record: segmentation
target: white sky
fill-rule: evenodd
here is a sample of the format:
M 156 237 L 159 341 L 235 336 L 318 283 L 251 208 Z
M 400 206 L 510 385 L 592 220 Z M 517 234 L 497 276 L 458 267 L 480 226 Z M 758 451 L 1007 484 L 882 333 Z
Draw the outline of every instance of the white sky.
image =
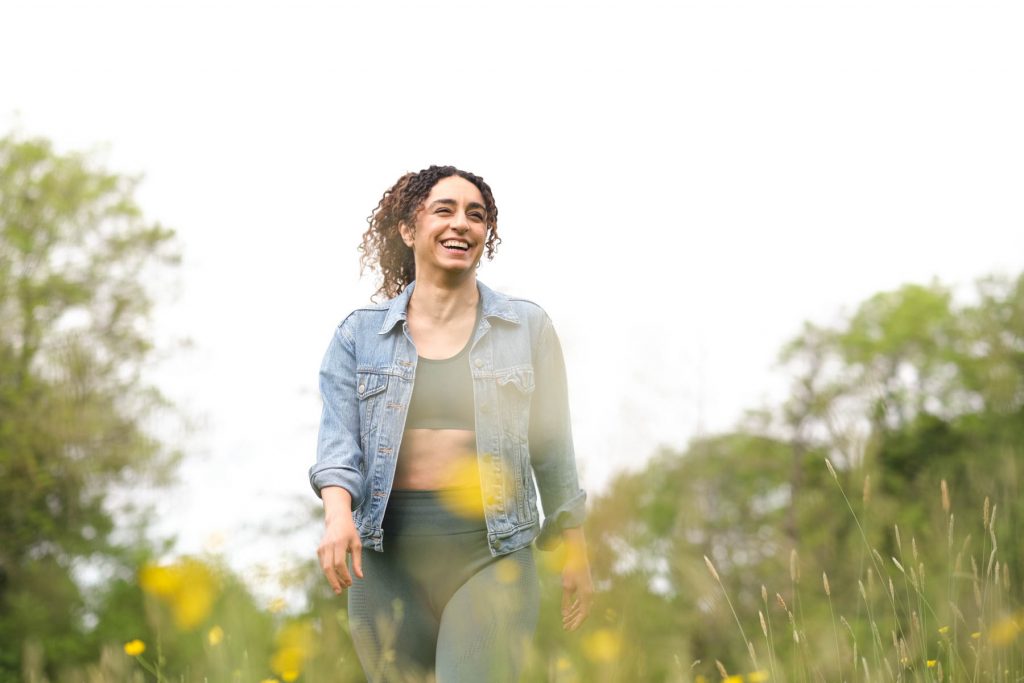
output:
M 216 546 L 251 576 L 314 550 L 321 529 L 307 522 L 282 541 L 266 531 L 293 523 L 316 500 L 307 482 L 319 415 L 316 372 L 334 325 L 373 291 L 371 278 L 359 279 L 355 247 L 380 194 L 404 172 L 447 162 L 483 175 L 495 190 L 504 244 L 479 277 L 493 288 L 534 298 L 552 314 L 566 351 L 579 464 L 586 488 L 598 492 L 616 469 L 640 466 L 660 443 L 681 447 L 695 433 L 726 429 L 743 411 L 784 395 L 785 381 L 771 369 L 778 349 L 806 319 L 826 321 L 878 291 L 933 278 L 963 284 L 988 273 L 1024 270 L 1024 5 L 1018 2 L 865 0 L 853 2 L 449 2 L 442 3 L 0 2 L 0 130 L 50 137 L 61 151 L 98 148 L 110 169 L 146 175 L 137 196 L 147 215 L 177 229 L 185 257 L 178 294 L 157 309 L 156 336 L 165 351 L 185 337 L 195 345 L 153 369 L 153 378 L 200 427 L 180 441 L 188 453 L 179 488 L 160 496 L 160 530 L 177 533 L 183 553 Z

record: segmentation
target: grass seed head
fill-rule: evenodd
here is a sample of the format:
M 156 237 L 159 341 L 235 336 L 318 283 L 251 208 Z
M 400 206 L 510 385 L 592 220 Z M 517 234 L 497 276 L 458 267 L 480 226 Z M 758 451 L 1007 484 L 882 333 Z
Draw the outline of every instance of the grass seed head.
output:
M 942 506 L 943 511 L 948 514 L 950 511 L 951 507 L 947 483 L 945 479 L 941 479 L 940 485 Z
M 723 678 L 728 678 L 729 675 L 724 665 L 720 661 L 716 659 L 715 661 L 716 667 Z
M 826 571 L 822 575 L 823 580 L 823 584 L 825 592 L 828 597 L 831 597 L 830 587 Z
M 721 584 L 721 580 L 719 575 L 710 559 L 705 555 L 704 558 L 707 567 L 712 576 Z

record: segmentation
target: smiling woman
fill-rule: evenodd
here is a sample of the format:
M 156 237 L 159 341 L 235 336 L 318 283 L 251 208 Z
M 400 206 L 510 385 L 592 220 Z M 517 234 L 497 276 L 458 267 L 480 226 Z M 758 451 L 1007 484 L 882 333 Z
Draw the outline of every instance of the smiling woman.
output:
M 593 591 L 582 528 L 585 494 L 578 486 L 562 351 L 550 319 L 537 303 L 496 293 L 475 278 L 483 254 L 492 257 L 497 243 L 497 209 L 490 189 L 481 177 L 450 167 L 434 167 L 404 176 L 381 198 L 362 241 L 362 265 L 379 268 L 385 302 L 359 308 L 342 319 L 327 350 L 319 375 L 323 405 L 316 464 L 310 468 L 310 482 L 325 504 L 325 531 L 317 553 L 325 576 L 337 594 L 348 588 L 349 628 L 366 675 L 372 681 L 406 680 L 411 676 L 436 676 L 436 680 L 497 681 L 517 679 L 531 642 L 538 617 L 539 589 L 531 542 L 545 549 L 564 541 L 568 550 L 562 574 L 564 629 L 576 630 L 589 613 Z M 545 513 L 542 528 L 537 508 L 537 490 Z

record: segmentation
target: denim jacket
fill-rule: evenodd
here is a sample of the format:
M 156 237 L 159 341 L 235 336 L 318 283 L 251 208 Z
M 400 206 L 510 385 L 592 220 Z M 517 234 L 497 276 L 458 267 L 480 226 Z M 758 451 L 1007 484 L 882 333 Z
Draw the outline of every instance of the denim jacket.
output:
M 536 303 L 495 292 L 478 281 L 482 312 L 470 343 L 469 358 L 473 384 L 477 455 L 491 555 L 513 552 L 535 540 L 541 549 L 556 547 L 563 529 L 583 524 L 585 493 L 578 484 L 568 405 L 566 376 L 560 344 L 549 317 Z M 319 497 L 322 487 L 341 486 L 351 494 L 354 521 L 365 546 L 382 552 L 382 522 L 394 477 L 419 357 L 408 331 L 407 306 L 416 282 L 412 282 L 400 295 L 384 303 L 357 308 L 337 326 L 322 363 L 319 379 L 323 405 L 317 448 L 317 461 L 309 470 L 310 483 Z M 545 519 L 542 529 L 539 524 L 536 495 L 539 491 Z

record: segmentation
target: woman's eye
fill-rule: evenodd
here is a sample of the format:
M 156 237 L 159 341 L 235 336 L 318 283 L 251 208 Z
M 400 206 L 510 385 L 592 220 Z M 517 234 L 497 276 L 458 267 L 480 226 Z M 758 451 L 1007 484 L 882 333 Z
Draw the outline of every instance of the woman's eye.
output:
M 476 212 L 470 215 L 477 220 L 484 220 L 484 215 L 478 212 Z

